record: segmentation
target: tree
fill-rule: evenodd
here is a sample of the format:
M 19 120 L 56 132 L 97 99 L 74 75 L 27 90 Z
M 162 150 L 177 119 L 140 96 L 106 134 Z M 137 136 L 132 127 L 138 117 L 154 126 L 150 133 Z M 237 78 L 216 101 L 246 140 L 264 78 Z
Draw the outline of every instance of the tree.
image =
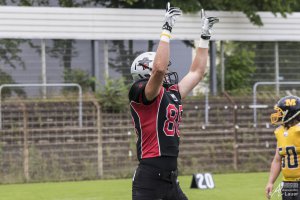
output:
M 20 58 L 19 53 L 21 53 L 21 49 L 19 48 L 20 44 L 24 43 L 26 40 L 5 39 L 3 39 L 1 40 L 0 41 L 0 57 L 2 64 L 6 64 L 12 67 L 12 68 L 16 68 L 18 66 L 22 66 L 20 67 L 25 68 L 25 64 L 21 57 Z
M 26 95 L 26 94 L 23 89 L 17 88 L 3 88 L 2 93 L 1 99 L 3 95 L 4 99 L 5 97 L 9 97 L 10 96 L 14 93 L 15 93 L 19 96 L 21 96 L 25 97 Z M 0 85 L 7 84 L 16 84 L 16 83 L 11 76 L 7 73 L 0 69 Z
M 257 13 L 259 11 L 269 11 L 276 15 L 278 13 L 285 17 L 286 13 L 290 13 L 296 9 L 299 4 L 300 3 L 296 0 L 263 0 L 265 1 L 257 0 L 213 0 L 215 1 L 207 0 L 199 0 L 205 9 L 210 10 L 234 11 L 240 11 L 244 12 L 251 22 L 257 25 L 262 26 L 263 24 L 260 17 Z
M 141 52 L 137 51 L 133 52 L 133 43 L 132 39 L 127 41 L 111 41 L 112 47 L 109 51 L 114 53 L 115 57 L 111 57 L 109 60 L 109 64 L 112 68 L 121 73 L 124 78 L 125 76 L 125 80 L 131 80 L 130 69 L 132 62 Z M 128 42 L 127 44 L 125 43 Z
M 20 44 L 24 43 L 26 41 L 24 40 L 3 39 L 1 40 L 0 41 L 0 61 L 1 59 L 0 65 L 7 65 L 15 69 L 18 65 L 19 66 L 24 69 L 25 68 L 25 64 L 21 57 L 20 58 L 19 53 L 21 53 L 21 49 L 19 48 Z M 10 75 L 0 68 L 0 85 L 5 84 L 14 84 L 16 83 L 13 79 L 11 75 Z M 25 96 L 25 92 L 21 89 L 17 88 L 5 88 L 3 92 L 6 97 L 11 95 L 13 91 L 14 92 L 18 94 Z
M 78 56 L 78 53 L 75 48 L 76 41 L 74 40 L 60 40 L 54 39 L 56 40 L 52 40 L 53 45 L 48 51 L 51 57 L 57 58 L 60 60 L 61 64 L 64 68 L 65 71 L 67 71 L 71 69 L 72 63 L 72 58 Z
M 269 11 L 275 14 L 279 13 L 283 16 L 286 16 L 286 13 L 290 13 L 294 11 L 299 11 L 300 5 L 299 1 L 295 0 L 237 0 L 179 0 L 163 0 L 159 1 L 155 0 L 125 0 L 121 1 L 115 0 L 90 0 L 90 3 L 94 5 L 100 5 L 104 7 L 113 8 L 136 8 L 157 9 L 161 9 L 165 7 L 167 2 L 170 2 L 172 6 L 180 7 L 183 11 L 188 13 L 190 12 L 194 13 L 199 11 L 203 8 L 206 10 L 236 11 L 244 12 L 251 22 L 257 25 L 264 25 L 260 17 L 257 12 L 260 11 Z
M 251 88 L 252 84 L 251 80 L 253 79 L 253 74 L 256 69 L 254 60 L 255 56 L 255 43 L 245 42 L 238 42 L 234 43 L 229 43 L 227 46 L 225 57 L 226 74 L 225 75 L 225 90 L 233 92 L 237 92 L 239 93 L 247 91 L 247 89 Z
M 48 50 L 47 53 L 49 53 L 51 57 L 58 58 L 61 62 L 61 64 L 64 68 L 64 72 L 69 72 L 71 68 L 72 64 L 72 58 L 78 56 L 78 54 L 74 46 L 75 46 L 76 42 L 75 40 L 52 40 L 53 44 Z M 1 5 L 5 5 L 30 6 L 49 6 L 51 2 L 50 0 L 18 0 L 20 1 L 14 0 L 2 0 L 0 3 Z M 64 7 L 78 7 L 86 5 L 89 1 L 87 0 L 80 1 L 72 0 L 61 0 L 57 1 L 57 6 Z M 39 45 L 35 45 L 29 41 L 28 41 L 31 47 L 35 48 L 40 54 L 40 47 Z M 69 77 L 70 73 L 64 75 L 64 78 Z

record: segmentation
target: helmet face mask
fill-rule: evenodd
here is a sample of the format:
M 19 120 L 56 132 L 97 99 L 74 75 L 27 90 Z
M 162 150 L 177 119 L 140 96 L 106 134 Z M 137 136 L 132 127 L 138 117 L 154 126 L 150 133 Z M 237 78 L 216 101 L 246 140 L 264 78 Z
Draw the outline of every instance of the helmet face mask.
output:
M 279 108 L 276 104 L 274 107 L 274 110 L 276 110 L 276 112 L 271 114 L 270 119 L 271 117 L 271 123 L 275 125 L 279 125 L 283 123 L 282 122 L 284 118 L 287 113 L 286 112 L 284 113 L 281 108 Z
M 274 107 L 275 112 L 271 114 L 270 118 L 273 125 L 281 125 L 285 124 L 289 122 L 300 114 L 300 98 L 296 96 L 288 96 L 281 98 L 278 102 Z
M 165 74 L 163 85 L 166 86 L 170 86 L 176 84 L 178 84 L 178 74 L 175 72 L 169 72 Z
M 140 79 L 143 79 L 150 78 L 153 66 L 153 64 L 156 52 L 145 52 L 138 56 L 133 62 L 131 66 L 131 74 L 133 78 L 134 81 L 136 81 Z M 163 83 L 163 86 L 168 86 L 179 83 L 178 82 L 178 76 L 176 72 L 170 72 L 168 71 L 165 75 Z M 168 67 L 171 66 L 171 62 L 169 62 Z

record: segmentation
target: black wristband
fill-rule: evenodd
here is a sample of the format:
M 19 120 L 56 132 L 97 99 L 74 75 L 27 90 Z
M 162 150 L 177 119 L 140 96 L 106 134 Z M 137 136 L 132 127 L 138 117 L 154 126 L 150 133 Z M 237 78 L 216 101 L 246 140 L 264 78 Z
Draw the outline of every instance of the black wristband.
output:
M 201 38 L 205 40 L 209 40 L 211 36 L 205 35 L 201 35 Z
M 164 22 L 166 23 L 162 26 L 162 29 L 167 30 L 171 33 L 172 32 L 172 28 L 173 27 L 169 26 L 168 22 Z

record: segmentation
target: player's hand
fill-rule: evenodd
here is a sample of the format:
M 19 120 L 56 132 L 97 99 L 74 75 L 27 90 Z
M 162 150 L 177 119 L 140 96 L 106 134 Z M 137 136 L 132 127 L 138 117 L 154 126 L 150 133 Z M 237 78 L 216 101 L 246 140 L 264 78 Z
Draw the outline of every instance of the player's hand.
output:
M 170 32 L 171 32 L 176 20 L 178 16 L 182 15 L 182 13 L 180 9 L 181 8 L 174 7 L 170 7 L 170 3 L 168 2 L 167 4 L 165 16 L 164 24 L 162 28 L 162 29 L 167 30 Z
M 204 10 L 202 8 L 201 13 L 201 25 L 202 23 L 201 32 L 201 38 L 205 40 L 209 40 L 211 36 L 211 30 L 214 24 L 219 22 L 219 18 L 215 17 L 206 17 Z
M 268 183 L 265 189 L 265 193 L 267 198 L 270 199 L 271 197 L 272 192 L 273 188 L 273 184 L 272 183 Z

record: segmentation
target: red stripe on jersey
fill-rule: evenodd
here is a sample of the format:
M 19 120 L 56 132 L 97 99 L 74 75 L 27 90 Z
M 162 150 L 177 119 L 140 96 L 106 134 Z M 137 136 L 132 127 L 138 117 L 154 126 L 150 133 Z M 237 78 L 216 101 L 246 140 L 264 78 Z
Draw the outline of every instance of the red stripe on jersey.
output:
M 158 157 L 161 155 L 157 128 L 157 124 L 158 116 L 161 100 L 163 96 L 164 92 L 164 88 L 162 87 L 160 91 L 160 93 L 157 97 L 154 102 L 153 102 L 149 105 L 145 105 L 141 103 L 131 102 L 131 105 L 134 110 L 139 118 L 140 124 L 141 134 L 140 132 L 141 138 L 141 159 L 143 158 L 147 158 Z
M 167 89 L 175 91 L 179 91 L 178 84 L 175 84 L 171 86 Z

